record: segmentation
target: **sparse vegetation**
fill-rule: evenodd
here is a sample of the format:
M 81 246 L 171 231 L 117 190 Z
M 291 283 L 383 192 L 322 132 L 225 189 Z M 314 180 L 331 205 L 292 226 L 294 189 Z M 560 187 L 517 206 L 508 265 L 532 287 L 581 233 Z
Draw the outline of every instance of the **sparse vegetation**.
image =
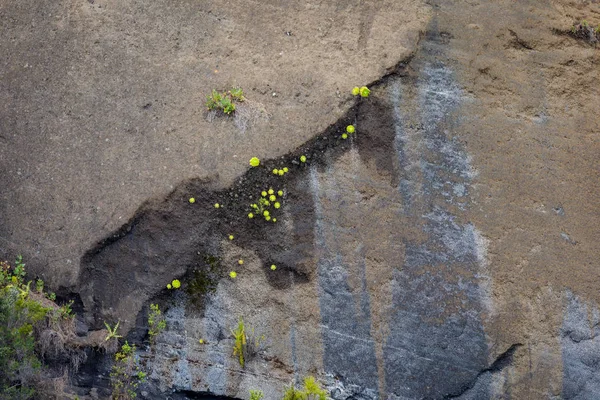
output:
M 135 359 L 135 353 L 136 347 L 125 342 L 122 346 L 120 351 L 115 354 L 114 363 L 110 375 L 111 384 L 113 388 L 112 397 L 113 400 L 128 400 L 133 399 L 137 396 L 136 391 L 139 384 L 145 382 L 146 378 L 146 374 L 139 367 Z
M 250 400 L 261 400 L 264 398 L 264 394 L 262 391 L 258 390 L 252 390 L 251 388 L 250 393 Z
M 151 304 L 148 319 L 149 330 L 148 333 L 150 337 L 150 342 L 155 345 L 156 338 L 166 327 L 166 322 L 165 317 L 162 313 L 158 305 L 159 304 Z
M 13 399 L 50 398 L 62 395 L 61 388 L 62 377 L 52 377 L 45 368 L 43 363 L 44 359 L 59 359 L 69 358 L 72 370 L 76 370 L 85 357 L 84 353 L 66 343 L 75 336 L 74 325 L 69 303 L 62 307 L 51 301 L 43 291 L 43 280 L 36 280 L 36 291 L 30 291 L 31 281 L 26 281 L 25 265 L 22 257 L 18 256 L 13 268 L 6 262 L 0 262 L 0 388 L 1 398 Z
M 571 27 L 570 34 L 576 38 L 583 39 L 595 44 L 599 41 L 600 37 L 600 23 L 595 29 L 587 20 L 582 20 L 578 23 L 576 23 Z
M 315 377 L 309 376 L 304 379 L 304 386 L 303 390 L 297 389 L 292 385 L 285 391 L 284 395 L 282 400 L 327 400 L 327 391 L 321 388 L 318 382 L 316 382 Z

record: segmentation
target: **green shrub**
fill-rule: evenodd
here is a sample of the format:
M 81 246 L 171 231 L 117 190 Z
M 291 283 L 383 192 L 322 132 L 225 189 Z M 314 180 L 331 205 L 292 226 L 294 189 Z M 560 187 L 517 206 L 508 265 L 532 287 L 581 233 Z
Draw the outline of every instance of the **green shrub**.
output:
M 261 400 L 264 398 L 264 394 L 262 391 L 258 390 L 252 390 L 251 388 L 250 393 L 250 400 Z
M 0 398 L 14 399 L 47 398 L 50 394 L 46 392 L 41 393 L 37 390 L 50 380 L 43 367 L 42 360 L 45 356 L 65 356 L 84 357 L 75 349 L 65 349 L 67 338 L 74 336 L 70 303 L 60 307 L 51 301 L 43 291 L 43 283 L 40 279 L 36 283 L 36 291 L 30 292 L 31 281 L 25 282 L 26 272 L 22 257 L 18 255 L 13 268 L 6 262 L 0 262 Z

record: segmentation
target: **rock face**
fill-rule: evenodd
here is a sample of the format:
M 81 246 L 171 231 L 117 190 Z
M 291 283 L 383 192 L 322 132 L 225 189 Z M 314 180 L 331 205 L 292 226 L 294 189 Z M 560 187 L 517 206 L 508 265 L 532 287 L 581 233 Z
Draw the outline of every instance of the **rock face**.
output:
M 125 224 L 83 252 L 72 293 L 82 298 L 84 322 L 92 329 L 100 329 L 106 320 L 120 321 L 130 340 L 143 341 L 148 303 L 158 303 L 166 312 L 168 325 L 154 347 L 138 354 L 150 380 L 141 390 L 144 398 L 200 398 L 209 394 L 247 399 L 249 389 L 262 389 L 266 399 L 280 399 L 285 386 L 310 374 L 320 378 L 333 399 L 591 399 L 600 397 L 598 374 L 598 229 L 599 205 L 597 167 L 600 97 L 596 96 L 600 76 L 598 48 L 567 33 L 573 21 L 600 15 L 599 5 L 593 2 L 473 2 L 431 1 L 431 18 L 415 52 L 373 85 L 369 99 L 347 100 L 328 117 L 310 122 L 315 131 L 294 139 L 237 179 L 229 177 L 219 184 L 201 174 L 176 186 L 169 194 L 144 203 Z M 281 210 L 272 211 L 277 223 L 247 217 L 251 204 L 269 187 L 283 191 Z M 232 353 L 234 341 L 231 332 L 241 317 L 257 342 L 257 352 L 242 367 Z M 165 285 L 176 277 L 184 283 L 180 290 L 166 290 Z M 356 125 L 356 132 L 344 140 L 341 136 L 348 124 Z M 80 385 L 106 390 L 101 379 Z M 282 177 L 270 170 L 287 166 L 291 171 Z M 102 367 L 88 374 L 103 377 Z M 396 7 L 417 7 L 397 2 Z

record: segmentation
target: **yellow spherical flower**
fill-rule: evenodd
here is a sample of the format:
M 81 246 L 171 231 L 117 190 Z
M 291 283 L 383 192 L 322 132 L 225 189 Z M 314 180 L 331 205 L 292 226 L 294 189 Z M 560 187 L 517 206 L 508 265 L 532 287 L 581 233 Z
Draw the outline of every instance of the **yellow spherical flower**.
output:
M 359 95 L 360 91 L 359 87 L 354 87 L 352 90 L 352 95 L 356 96 Z
M 277 266 L 276 268 L 276 265 L 272 264 L 274 265 L 271 265 L 270 269 L 271 267 L 271 271 L 272 269 L 273 271 L 276 270 Z
M 276 196 L 274 195 L 270 195 L 269 199 L 270 201 L 274 201 L 276 200 Z
M 274 204 L 274 208 L 279 209 L 281 205 L 280 204 L 279 202 L 275 202 Z
M 267 196 L 267 192 L 266 191 L 262 191 L 261 193 L 262 197 L 266 197 Z
M 244 260 L 243 259 L 239 259 L 238 262 L 239 265 L 243 265 L 244 264 Z
M 249 213 L 248 216 L 249 219 L 251 219 L 255 216 L 254 215 L 253 213 Z
M 216 203 L 215 202 L 214 207 L 218 209 L 219 207 L 220 209 L 220 204 L 218 203 Z
M 280 190 L 277 192 L 278 196 L 281 196 L 279 197 L 283 196 L 283 192 L 284 191 Z
M 266 217 L 270 215 L 269 211 L 265 210 L 263 213 L 264 216 Z
M 300 156 L 300 160 L 303 164 L 304 163 L 308 160 L 307 159 L 305 155 L 301 155 L 303 156 Z
M 286 167 L 283 168 L 284 173 L 290 172 L 288 171 L 290 170 Z
M 345 133 L 341 135 L 342 139 L 347 139 L 348 135 Z
M 181 284 L 179 280 L 175 279 L 176 280 L 173 280 L 171 284 L 174 289 L 176 289 L 180 288 Z
M 279 170 L 278 169 L 274 169 L 272 170 L 273 174 L 277 175 L 279 172 Z
M 229 276 L 233 279 L 235 279 L 237 277 L 237 273 L 235 271 L 231 271 L 229 274 Z
M 268 191 L 269 196 L 270 195 L 273 195 L 274 193 L 274 191 L 271 187 Z
M 168 284 L 167 285 L 167 289 L 172 289 L 172 285 L 170 283 Z
M 284 171 L 283 169 L 280 169 L 278 172 L 279 175 L 282 176 L 283 176 L 285 172 Z
M 351 134 L 355 132 L 355 127 L 352 125 L 348 125 L 346 129 L 347 133 L 350 133 Z
M 230 235 L 228 236 L 229 240 L 233 240 L 234 239 L 234 235 Z
M 252 167 L 256 167 L 259 166 L 260 162 L 260 160 L 256 157 L 252 157 L 249 162 L 249 163 Z
M 191 203 L 191 204 L 195 203 L 195 198 L 191 197 L 190 199 L 189 197 L 189 203 Z

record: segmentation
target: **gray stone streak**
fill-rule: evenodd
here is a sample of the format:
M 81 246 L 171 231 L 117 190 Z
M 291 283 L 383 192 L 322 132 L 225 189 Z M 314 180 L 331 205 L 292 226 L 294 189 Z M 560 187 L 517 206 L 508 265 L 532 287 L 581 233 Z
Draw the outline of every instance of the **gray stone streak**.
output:
M 405 238 L 405 258 L 402 268 L 394 271 L 392 315 L 384 353 L 387 392 L 394 398 L 439 398 L 459 392 L 477 377 L 487 364 L 487 345 L 480 316 L 484 302 L 478 279 L 481 257 L 476 230 L 472 225 L 459 222 L 461 206 L 469 192 L 470 182 L 474 175 L 467 155 L 456 142 L 447 137 L 447 126 L 451 124 L 450 116 L 460 103 L 461 92 L 453 79 L 451 70 L 442 64 L 425 62 L 418 80 L 415 99 L 408 97 L 396 102 L 396 149 L 400 160 L 401 184 L 404 199 L 411 199 L 405 208 L 407 214 L 416 224 L 420 224 L 427 238 L 424 242 Z M 420 125 L 409 133 L 401 117 L 403 108 L 420 109 Z M 391 90 L 392 97 L 411 90 L 404 90 L 401 83 L 396 83 Z M 422 145 L 407 145 L 408 136 L 413 141 L 420 140 Z M 417 173 L 413 167 L 416 158 L 420 169 Z M 479 395 L 487 396 L 484 387 L 478 390 Z M 413 160 L 410 164 L 403 159 Z
M 588 304 L 568 290 L 565 295 L 566 302 L 560 335 L 563 363 L 563 398 L 580 400 L 595 399 L 600 398 L 600 314 L 597 306 Z

